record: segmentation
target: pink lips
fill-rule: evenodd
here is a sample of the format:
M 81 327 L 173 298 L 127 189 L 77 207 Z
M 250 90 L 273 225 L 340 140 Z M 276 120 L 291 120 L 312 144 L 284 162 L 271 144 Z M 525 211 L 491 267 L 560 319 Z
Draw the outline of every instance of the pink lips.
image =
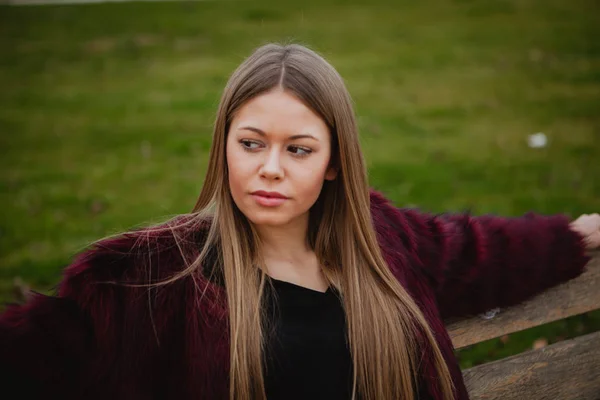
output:
M 277 192 L 269 192 L 260 190 L 262 191 L 257 191 L 252 193 L 252 195 L 258 204 L 264 206 L 271 207 L 278 206 L 284 203 L 288 198 L 285 196 Z

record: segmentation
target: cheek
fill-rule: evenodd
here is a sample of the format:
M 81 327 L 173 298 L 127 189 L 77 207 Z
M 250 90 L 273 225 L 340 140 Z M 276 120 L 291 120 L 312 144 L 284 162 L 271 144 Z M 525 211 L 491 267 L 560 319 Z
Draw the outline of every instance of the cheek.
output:
M 317 163 L 311 164 L 311 168 L 303 168 L 300 173 L 296 177 L 296 181 L 302 189 L 307 201 L 316 201 L 319 195 L 323 185 L 328 162 L 322 161 Z
M 244 175 L 248 173 L 249 169 L 243 165 L 244 157 L 228 144 L 226 152 L 228 171 L 228 176 L 229 184 L 232 194 L 235 198 L 243 189 L 243 182 L 248 178 Z

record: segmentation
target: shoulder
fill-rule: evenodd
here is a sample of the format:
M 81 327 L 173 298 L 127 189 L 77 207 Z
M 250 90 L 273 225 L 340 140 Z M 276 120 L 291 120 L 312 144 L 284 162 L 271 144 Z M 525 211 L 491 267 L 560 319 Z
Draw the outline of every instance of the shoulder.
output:
M 199 223 L 192 215 L 182 215 L 161 224 L 124 233 L 100 240 L 78 255 L 64 271 L 56 296 L 36 295 L 26 304 L 10 306 L 0 317 L 0 359 L 12 361 L 30 382 L 39 371 L 41 382 L 53 378 L 52 387 L 65 387 L 55 379 L 59 374 L 69 384 L 76 374 L 85 374 L 84 379 L 98 380 L 98 390 L 105 389 L 104 385 L 119 376 L 135 376 L 141 368 L 154 368 L 153 361 L 168 353 L 168 359 L 177 359 L 172 355 L 181 350 L 180 344 L 185 342 L 185 326 L 190 319 L 197 334 L 204 326 L 195 322 L 221 312 L 219 308 L 210 308 L 208 303 L 196 301 L 195 280 L 182 278 L 166 285 L 149 288 L 147 284 L 167 279 L 184 268 L 188 260 L 199 254 L 202 238 L 208 231 L 206 222 Z M 39 360 L 34 372 L 26 360 Z M 77 365 L 77 372 L 70 368 Z
M 416 214 L 415 210 L 404 208 L 399 208 L 394 205 L 391 200 L 382 193 L 371 188 L 369 192 L 370 198 L 370 208 L 372 221 L 376 232 L 380 234 L 396 236 L 402 230 L 407 231 L 407 220 L 408 214 Z
M 421 265 L 428 260 L 422 258 L 427 255 L 421 250 L 431 248 L 435 244 L 429 244 L 426 239 L 430 236 L 431 215 L 416 208 L 397 207 L 385 196 L 381 193 L 371 189 L 370 193 L 371 215 L 379 246 L 394 275 L 404 283 L 409 281 L 413 284 L 424 277 L 422 269 L 416 269 L 416 266 Z
M 417 208 L 399 207 L 395 206 L 392 201 L 381 192 L 371 188 L 369 191 L 371 212 L 375 225 L 389 225 L 400 219 L 411 217 L 420 217 L 420 212 Z
M 377 238 L 378 243 L 382 251 L 388 262 L 392 261 L 396 262 L 398 258 L 403 256 L 412 235 L 406 228 L 402 211 L 393 205 L 391 201 L 380 192 L 370 189 L 370 209 L 372 222 Z
M 149 226 L 118 234 L 99 240 L 77 255 L 74 259 L 63 271 L 63 276 L 58 288 L 58 295 L 62 297 L 74 296 L 93 285 L 101 283 L 150 283 L 165 279 L 182 269 L 189 260 L 198 254 L 203 239 L 207 233 L 210 222 L 200 221 L 192 214 L 182 214 L 160 224 Z
M 380 218 L 390 213 L 395 208 L 390 199 L 389 199 L 382 193 L 372 188 L 369 191 L 371 213 L 375 219 L 374 222 L 384 222 L 379 220 Z
M 181 321 L 185 318 L 189 304 L 195 304 L 189 300 L 194 294 L 193 289 L 198 282 L 188 276 L 176 279 L 166 284 L 155 285 L 174 277 L 194 261 L 200 253 L 203 239 L 208 232 L 208 221 L 197 221 L 194 215 L 180 215 L 164 223 L 131 231 L 100 240 L 78 255 L 71 264 L 64 269 L 63 278 L 58 286 L 58 298 L 71 302 L 91 323 L 91 331 L 96 332 L 101 348 L 112 349 L 117 342 L 125 343 L 133 349 L 147 344 L 154 336 L 148 332 L 156 334 L 156 340 L 168 333 L 174 322 Z
M 444 226 L 440 225 L 441 219 L 437 218 L 439 215 L 434 213 L 423 211 L 416 207 L 397 207 L 386 196 L 379 192 L 372 189 L 370 191 L 371 213 L 374 226 L 377 232 L 383 234 L 390 235 L 402 241 L 407 248 L 413 250 L 424 239 L 432 239 L 430 236 L 434 233 L 445 234 Z M 457 219 L 464 218 L 457 214 Z

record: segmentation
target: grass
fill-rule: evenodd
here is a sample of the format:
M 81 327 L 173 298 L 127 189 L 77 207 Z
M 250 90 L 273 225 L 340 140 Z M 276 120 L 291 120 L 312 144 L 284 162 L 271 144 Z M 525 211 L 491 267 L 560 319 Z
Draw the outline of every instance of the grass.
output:
M 51 292 L 71 257 L 96 238 L 191 210 L 204 178 L 213 120 L 220 94 L 230 73 L 256 47 L 268 41 L 303 42 L 323 54 L 342 74 L 355 101 L 371 184 L 401 205 L 414 205 L 435 212 L 470 209 L 475 213 L 519 215 L 531 209 L 545 214 L 566 213 L 572 216 L 600 211 L 600 75 L 600 21 L 593 1 L 524 0 L 395 2 L 391 1 L 344 2 L 329 0 L 293 4 L 278 2 L 211 1 L 187 3 L 133 3 L 22 7 L 0 7 L 0 169 L 0 208 L 0 302 L 12 301 L 16 276 L 38 291 Z M 511 336 L 509 341 L 494 340 L 458 353 L 463 368 L 531 347 L 533 338 L 545 337 L 551 341 L 600 328 L 600 314 L 596 312 Z M 543 131 L 550 140 L 546 149 L 528 148 L 527 135 Z

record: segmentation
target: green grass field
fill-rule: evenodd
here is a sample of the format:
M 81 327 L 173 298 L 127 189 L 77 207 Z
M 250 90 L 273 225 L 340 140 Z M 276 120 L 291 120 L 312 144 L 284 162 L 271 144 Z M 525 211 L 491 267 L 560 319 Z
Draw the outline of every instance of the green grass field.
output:
M 220 93 L 230 73 L 255 47 L 270 41 L 304 43 L 322 53 L 341 73 L 354 97 L 372 186 L 388 194 L 399 206 L 408 205 L 435 212 L 471 210 L 475 214 L 519 215 L 531 209 L 545 214 L 566 213 L 572 216 L 600 211 L 600 44 L 600 18 L 595 1 L 521 0 L 388 2 L 304 1 L 295 6 L 281 2 L 215 1 L 188 3 L 131 3 L 66 6 L 0 7 L 0 208 L 0 301 L 12 301 L 17 276 L 37 291 L 50 292 L 73 255 L 100 237 L 192 210 L 204 176 L 213 121 Z M 543 336 L 550 342 L 600 328 L 600 313 L 596 312 L 489 342 L 459 352 L 463 368 L 531 347 L 532 341 Z M 526 136 L 541 131 L 550 139 L 546 148 L 529 149 Z

